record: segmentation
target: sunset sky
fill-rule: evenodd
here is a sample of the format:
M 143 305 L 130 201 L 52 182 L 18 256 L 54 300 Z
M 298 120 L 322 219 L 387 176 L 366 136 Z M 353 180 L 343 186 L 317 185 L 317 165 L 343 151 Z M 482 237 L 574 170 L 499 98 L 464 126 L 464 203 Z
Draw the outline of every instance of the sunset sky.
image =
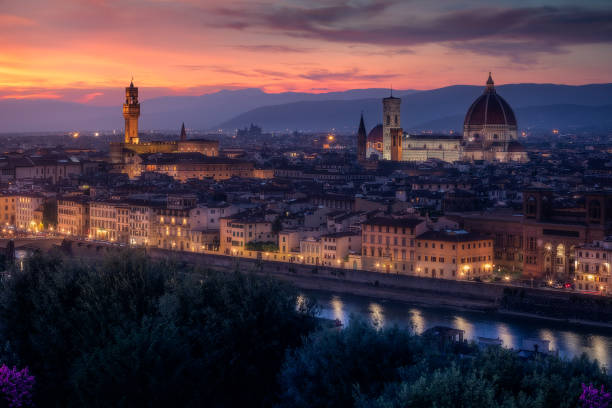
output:
M 577 84 L 612 82 L 612 0 L 487 1 L 465 0 L 238 0 L 213 1 L 178 0 L 0 0 L 0 98 L 49 98 L 112 106 L 132 76 L 144 99 L 164 95 L 197 95 L 223 89 L 257 87 L 269 92 L 296 91 L 313 92 L 391 86 L 398 89 L 428 89 L 457 84 L 482 84 L 491 70 L 498 84 L 524 82 Z

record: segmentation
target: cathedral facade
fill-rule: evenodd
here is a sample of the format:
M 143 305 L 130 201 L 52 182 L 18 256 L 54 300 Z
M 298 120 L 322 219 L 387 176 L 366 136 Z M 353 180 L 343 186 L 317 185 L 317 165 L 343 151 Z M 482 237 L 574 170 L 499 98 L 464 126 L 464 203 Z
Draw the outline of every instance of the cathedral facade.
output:
M 528 157 L 524 147 L 518 142 L 518 131 L 516 117 L 510 105 L 496 92 L 490 72 L 483 94 L 479 96 L 469 108 L 464 119 L 463 135 L 447 134 L 409 134 L 402 131 L 400 109 L 401 99 L 392 96 L 383 99 L 383 144 L 382 155 L 384 160 L 421 162 L 432 158 L 449 162 L 462 161 L 471 161 L 526 162 Z M 393 137 L 399 133 L 403 136 L 398 139 Z M 369 148 L 370 141 L 368 137 L 367 143 Z

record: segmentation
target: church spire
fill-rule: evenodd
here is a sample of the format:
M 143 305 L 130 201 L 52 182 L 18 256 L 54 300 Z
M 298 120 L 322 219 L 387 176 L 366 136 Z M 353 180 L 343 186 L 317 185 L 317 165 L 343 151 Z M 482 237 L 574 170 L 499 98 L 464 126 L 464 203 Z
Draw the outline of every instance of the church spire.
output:
M 186 141 L 187 139 L 185 127 L 183 121 L 180 134 L 180 141 Z
M 367 136 L 364 121 L 363 112 L 362 110 L 361 114 L 359 126 L 357 134 L 357 157 L 359 162 L 362 162 L 366 160 Z
M 364 132 L 362 133 L 366 134 L 364 133 L 366 132 L 365 127 L 363 113 L 362 111 L 361 114 L 359 128 L 358 133 Z

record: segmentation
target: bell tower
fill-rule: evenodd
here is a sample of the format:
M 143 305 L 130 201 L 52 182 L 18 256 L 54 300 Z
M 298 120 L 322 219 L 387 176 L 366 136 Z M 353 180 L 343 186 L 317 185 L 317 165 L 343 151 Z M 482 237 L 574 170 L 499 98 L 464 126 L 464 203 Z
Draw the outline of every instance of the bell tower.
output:
M 133 86 L 133 79 L 128 87 L 125 88 L 126 94 L 126 99 L 123 105 L 123 114 L 125 121 L 125 144 L 139 144 L 138 129 L 138 121 L 140 113 L 140 105 L 138 101 L 138 88 Z
M 392 96 L 392 91 L 389 97 L 383 99 L 383 159 L 388 160 L 392 160 L 392 153 L 393 143 L 391 133 L 392 129 L 397 129 L 401 128 L 400 109 L 401 103 L 401 99 Z

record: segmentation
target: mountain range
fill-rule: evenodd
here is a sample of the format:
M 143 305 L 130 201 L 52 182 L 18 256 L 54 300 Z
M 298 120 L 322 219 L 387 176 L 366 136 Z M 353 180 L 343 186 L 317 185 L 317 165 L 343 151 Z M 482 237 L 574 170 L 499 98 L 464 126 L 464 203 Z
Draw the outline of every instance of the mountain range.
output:
M 331 129 L 348 132 L 356 129 L 362 111 L 369 129 L 382 120 L 382 99 L 390 93 L 387 89 L 373 88 L 314 94 L 290 92 L 273 94 L 258 89 L 226 90 L 199 96 L 173 96 L 155 98 L 141 102 L 140 128 L 144 130 L 178 130 L 183 121 L 188 128 L 202 130 L 221 129 L 230 132 L 254 123 L 263 127 L 265 131 L 299 130 L 304 131 L 327 131 Z M 546 84 L 513 84 L 496 87 L 499 93 L 514 108 L 520 128 L 612 127 L 612 84 L 596 84 L 577 86 Z M 116 106 L 103 107 L 53 100 L 0 99 L 0 132 L 73 131 L 123 129 L 120 100 Z M 464 115 L 470 105 L 483 90 L 482 86 L 457 85 L 426 91 L 404 90 L 394 91 L 394 96 L 402 97 L 402 126 L 408 130 L 426 130 L 442 131 L 460 129 Z

